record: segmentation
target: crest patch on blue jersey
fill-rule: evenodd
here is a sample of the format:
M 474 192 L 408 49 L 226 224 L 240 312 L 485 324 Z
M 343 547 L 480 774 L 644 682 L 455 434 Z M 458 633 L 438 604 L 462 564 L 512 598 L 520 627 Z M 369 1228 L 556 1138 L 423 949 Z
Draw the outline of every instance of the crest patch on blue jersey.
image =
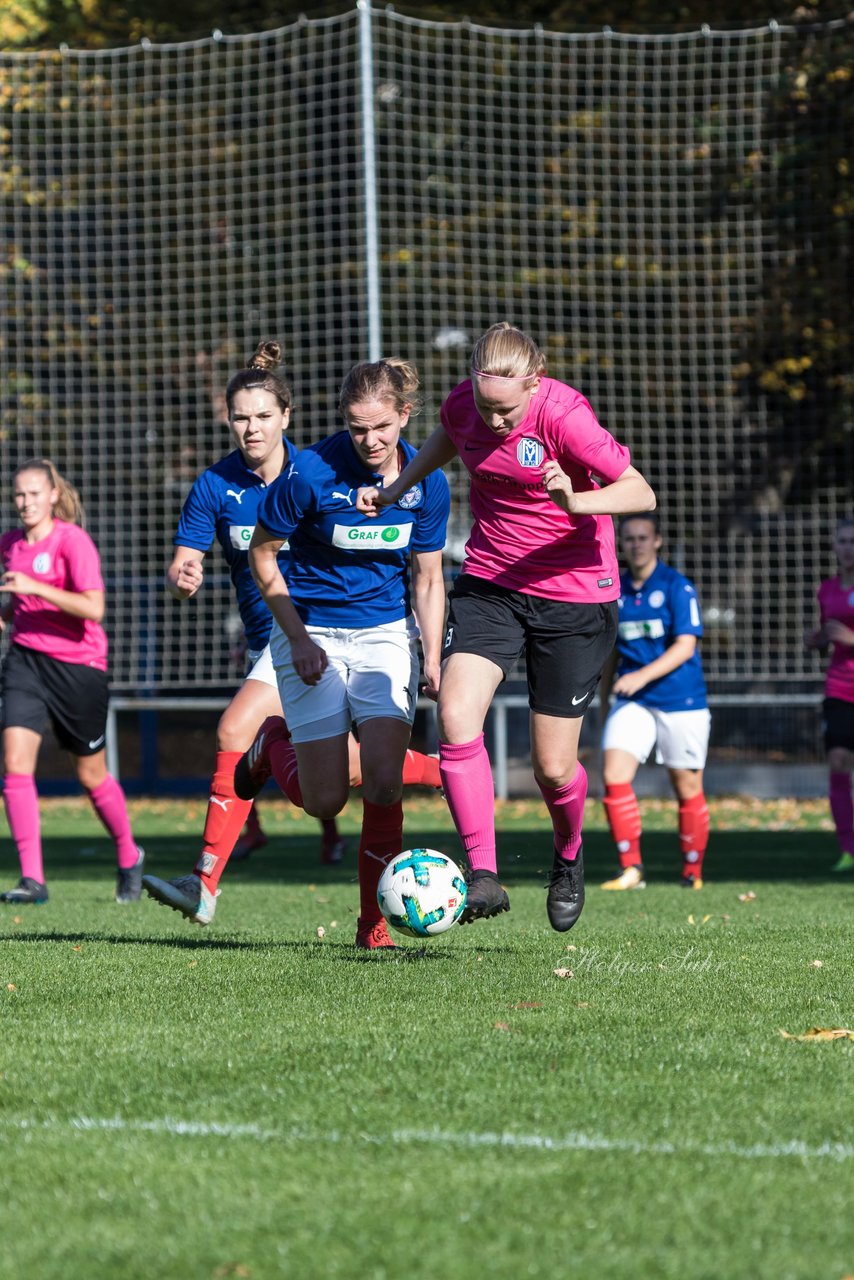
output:
M 404 493 L 398 500 L 398 505 L 404 509 L 412 509 L 421 505 L 423 501 L 423 492 L 420 485 L 415 485 Z
M 544 452 L 541 442 L 533 438 L 523 437 L 517 445 L 517 459 L 521 466 L 527 468 L 535 468 L 540 466 L 543 460 Z

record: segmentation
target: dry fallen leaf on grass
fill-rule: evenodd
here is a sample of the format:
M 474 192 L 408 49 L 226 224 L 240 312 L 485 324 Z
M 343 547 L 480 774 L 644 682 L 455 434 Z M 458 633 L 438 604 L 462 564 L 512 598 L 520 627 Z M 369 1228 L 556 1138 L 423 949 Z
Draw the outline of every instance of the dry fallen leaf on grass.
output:
M 574 976 L 573 971 L 568 968 L 557 968 L 553 970 L 554 975 L 562 979 L 573 978 Z
M 509 1024 L 504 1022 L 496 1022 L 494 1025 L 494 1029 L 504 1032 L 509 1032 L 510 1028 Z
M 812 1027 L 806 1033 L 799 1035 L 791 1034 L 780 1028 L 780 1034 L 786 1039 L 803 1042 L 808 1041 L 828 1041 L 842 1039 L 854 1040 L 854 1030 L 843 1028 L 830 1028 Z
M 817 959 L 812 961 L 811 960 L 809 967 L 815 968 L 817 969 L 823 967 L 823 961 Z
M 754 891 L 750 891 L 738 895 L 738 900 L 741 902 L 748 902 L 755 901 L 757 896 Z
M 316 933 L 317 937 L 321 939 L 326 936 L 326 931 L 324 927 L 321 926 L 316 929 Z
M 16 990 L 16 985 L 13 983 L 6 983 L 6 990 L 11 992 Z

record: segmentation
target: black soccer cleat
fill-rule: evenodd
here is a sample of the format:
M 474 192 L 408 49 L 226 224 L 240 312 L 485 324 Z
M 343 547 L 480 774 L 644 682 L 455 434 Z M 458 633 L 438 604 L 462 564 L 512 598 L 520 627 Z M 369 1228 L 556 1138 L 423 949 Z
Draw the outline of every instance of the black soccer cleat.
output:
M 30 877 L 22 877 L 17 886 L 10 890 L 0 894 L 0 902 L 10 905 L 34 905 L 46 903 L 48 899 L 48 891 L 46 885 L 37 881 Z
M 547 913 L 552 928 L 559 932 L 567 932 L 577 923 L 583 909 L 585 895 L 584 886 L 583 854 L 580 847 L 575 861 L 567 861 L 555 854 L 547 898 Z
M 129 904 L 140 900 L 141 896 L 143 868 L 145 857 L 145 853 L 141 846 L 137 846 L 138 854 L 137 861 L 130 868 L 118 868 L 115 898 L 116 902 L 121 905 Z
M 467 893 L 466 904 L 460 919 L 459 924 L 470 923 L 477 919 L 488 918 L 509 910 L 510 906 L 508 896 L 500 882 L 496 873 L 486 870 L 476 870 L 466 873 Z

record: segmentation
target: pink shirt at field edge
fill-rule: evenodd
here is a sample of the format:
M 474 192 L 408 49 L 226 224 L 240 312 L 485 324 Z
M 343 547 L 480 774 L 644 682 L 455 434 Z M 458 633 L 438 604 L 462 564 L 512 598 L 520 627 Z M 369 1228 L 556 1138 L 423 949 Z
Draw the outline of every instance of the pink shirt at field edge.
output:
M 47 537 L 34 544 L 27 544 L 23 530 L 10 531 L 0 536 L 0 557 L 4 570 L 20 572 L 56 588 L 76 592 L 104 589 L 98 552 L 90 536 L 77 525 L 55 519 L 53 528 Z M 14 609 L 11 638 L 14 643 L 47 655 L 58 661 L 106 670 L 108 648 L 106 635 L 101 625 L 93 620 L 72 617 L 38 596 L 5 593 L 2 604 L 12 601 Z
M 463 571 L 512 590 L 540 597 L 578 603 L 604 603 L 618 599 L 620 591 L 613 522 L 609 515 L 569 515 L 556 505 L 543 488 L 542 464 L 556 459 L 578 492 L 599 488 L 594 476 L 609 484 L 618 479 L 630 464 L 630 452 L 599 424 L 587 400 L 578 391 L 554 379 L 542 378 L 523 422 L 504 438 L 491 431 L 477 411 L 470 379 L 456 387 L 441 406 L 441 422 L 471 477 L 470 502 L 474 522 L 467 546 Z
M 854 646 L 833 642 L 831 650 L 830 662 L 826 673 L 825 690 L 826 696 L 854 703 Z M 822 581 L 817 592 L 822 626 L 831 619 L 839 621 L 854 632 L 854 587 L 842 587 L 839 577 Z

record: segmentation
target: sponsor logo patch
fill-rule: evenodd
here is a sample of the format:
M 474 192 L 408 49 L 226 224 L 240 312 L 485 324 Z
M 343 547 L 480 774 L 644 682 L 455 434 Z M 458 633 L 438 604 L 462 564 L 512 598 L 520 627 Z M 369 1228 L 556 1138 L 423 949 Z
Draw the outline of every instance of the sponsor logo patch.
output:
M 336 524 L 333 529 L 332 546 L 353 551 L 370 551 L 378 549 L 386 549 L 401 550 L 408 546 L 411 538 L 412 525 L 407 523 L 402 525 L 340 525 Z
M 606 588 L 613 585 L 613 579 L 610 577 L 604 578 L 597 581 L 597 586 L 600 588 Z
M 32 567 L 34 573 L 43 574 L 47 574 L 51 567 L 52 559 L 49 552 L 43 552 L 36 556 L 33 561 Z

